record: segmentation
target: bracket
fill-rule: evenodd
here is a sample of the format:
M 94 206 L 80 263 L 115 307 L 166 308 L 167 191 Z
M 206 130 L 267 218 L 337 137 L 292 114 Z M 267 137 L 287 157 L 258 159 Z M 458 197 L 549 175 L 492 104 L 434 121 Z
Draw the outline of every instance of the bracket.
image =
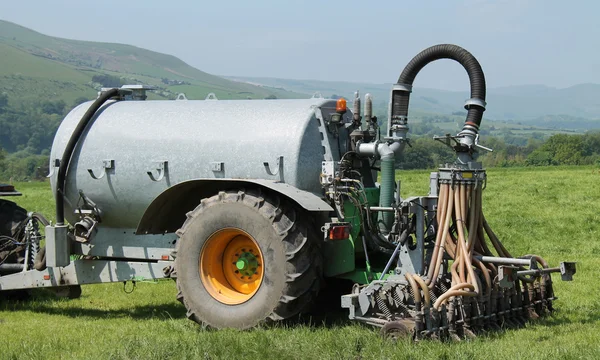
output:
M 497 275 L 500 287 L 505 289 L 509 289 L 514 287 L 514 282 L 517 277 L 517 273 L 518 267 L 503 265 L 498 267 L 498 275 Z
M 49 174 L 45 177 L 50 178 L 55 174 L 55 170 L 60 167 L 60 159 L 54 159 L 51 167 L 49 170 Z
M 279 175 L 279 181 L 281 182 L 285 182 L 284 179 L 284 168 L 283 170 L 284 164 L 284 158 L 283 156 L 279 156 L 277 160 L 277 171 L 273 172 L 270 167 L 269 162 L 263 162 L 263 164 L 268 175 L 272 176 L 276 176 Z
M 147 173 L 151 180 L 155 182 L 161 181 L 164 177 L 168 170 L 168 161 L 160 161 L 156 163 L 156 169 L 158 173 L 158 177 L 155 178 L 152 172 L 153 171 L 147 171 Z
M 561 279 L 564 281 L 572 281 L 572 277 L 576 272 L 576 263 L 574 262 L 561 262 L 560 265 Z
M 115 160 L 109 159 L 101 161 L 103 162 L 101 173 L 98 177 L 95 175 L 92 169 L 87 169 L 88 172 L 93 179 L 97 180 L 101 179 L 106 175 L 106 171 L 109 169 L 114 169 L 115 166 L 114 161 Z

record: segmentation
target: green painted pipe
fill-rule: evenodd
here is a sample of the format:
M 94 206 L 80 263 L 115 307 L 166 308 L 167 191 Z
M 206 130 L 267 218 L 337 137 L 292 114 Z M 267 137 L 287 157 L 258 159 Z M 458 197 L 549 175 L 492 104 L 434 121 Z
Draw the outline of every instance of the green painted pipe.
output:
M 379 206 L 384 207 L 390 207 L 394 199 L 395 183 L 395 177 L 394 156 L 387 158 L 382 158 L 380 163 L 381 171 L 380 197 Z M 378 217 L 378 224 L 381 233 L 385 235 L 390 232 L 394 218 L 394 212 L 379 212 Z

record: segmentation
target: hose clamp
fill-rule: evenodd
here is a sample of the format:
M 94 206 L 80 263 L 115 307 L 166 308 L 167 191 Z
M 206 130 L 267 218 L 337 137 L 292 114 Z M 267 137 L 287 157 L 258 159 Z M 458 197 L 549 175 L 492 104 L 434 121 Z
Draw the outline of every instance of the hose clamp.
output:
M 408 84 L 404 84 L 396 83 L 398 84 L 394 84 L 392 88 L 392 91 L 397 91 L 395 90 L 404 91 L 410 93 L 412 92 L 412 85 Z
M 464 107 L 467 111 L 468 110 L 473 106 L 476 106 L 482 108 L 484 111 L 486 108 L 487 103 L 483 100 L 478 98 L 469 98 L 471 99 L 466 100 Z

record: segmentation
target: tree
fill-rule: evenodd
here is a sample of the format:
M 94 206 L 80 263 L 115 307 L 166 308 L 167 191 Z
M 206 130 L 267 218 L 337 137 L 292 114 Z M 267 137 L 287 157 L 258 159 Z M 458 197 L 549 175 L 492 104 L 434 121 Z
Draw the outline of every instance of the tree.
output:
M 8 95 L 6 93 L 2 93 L 1 95 L 0 93 L 0 111 L 2 111 L 8 104 Z
M 87 101 L 91 99 L 89 99 L 85 97 L 81 96 L 74 100 L 73 105 L 73 107 L 75 107 Z
M 58 100 L 56 101 L 45 101 L 41 104 L 41 108 L 43 113 L 51 115 L 52 114 L 63 115 L 66 104 L 63 100 Z

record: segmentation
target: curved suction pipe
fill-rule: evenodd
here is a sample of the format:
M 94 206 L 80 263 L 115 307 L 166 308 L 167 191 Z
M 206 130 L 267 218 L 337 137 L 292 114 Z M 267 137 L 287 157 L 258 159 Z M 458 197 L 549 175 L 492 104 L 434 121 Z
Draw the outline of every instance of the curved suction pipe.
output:
M 441 44 L 427 48 L 415 56 L 405 67 L 392 91 L 390 118 L 388 122 L 388 136 L 392 136 L 395 130 L 400 130 L 406 127 L 410 95 L 415 77 L 423 67 L 432 62 L 441 59 L 451 59 L 460 63 L 466 71 L 469 77 L 471 90 L 471 98 L 466 102 L 465 107 L 468 111 L 467 117 L 462 130 L 460 133 L 463 137 L 460 143 L 469 147 L 473 144 L 479 128 L 485 108 L 486 88 L 484 73 L 477 59 L 470 53 L 461 47 L 450 44 Z
M 65 218 L 64 213 L 64 202 L 67 172 L 71 159 L 79 140 L 94 117 L 96 113 L 105 102 L 118 95 L 119 95 L 120 90 L 115 88 L 103 92 L 89 107 L 77 125 L 67 143 L 60 161 L 60 164 L 57 177 L 57 182 L 55 198 L 56 198 L 56 225 L 64 225 Z

